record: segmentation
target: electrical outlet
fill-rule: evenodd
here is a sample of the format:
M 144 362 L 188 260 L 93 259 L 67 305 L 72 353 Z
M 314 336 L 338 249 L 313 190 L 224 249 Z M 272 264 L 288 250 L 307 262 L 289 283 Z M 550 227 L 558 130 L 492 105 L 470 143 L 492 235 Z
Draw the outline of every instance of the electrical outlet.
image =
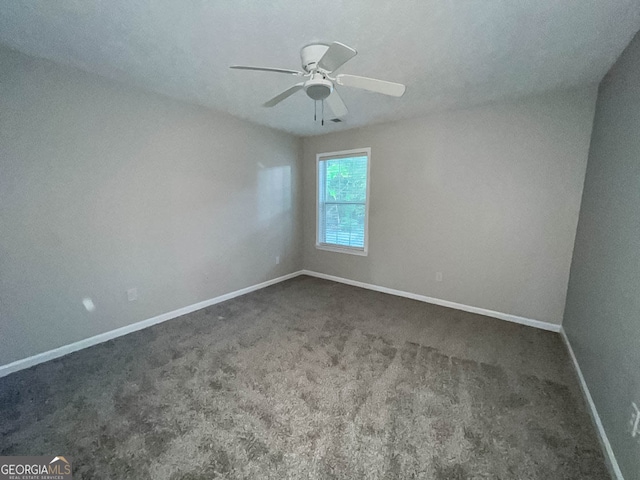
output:
M 632 401 L 632 417 L 630 421 L 631 430 L 631 434 L 633 438 L 640 437 L 640 410 L 636 404 Z
M 443 280 L 443 276 L 442 272 L 436 272 L 436 281 L 441 282 Z
M 275 262 L 277 266 L 280 262 L 280 256 L 278 256 L 280 255 L 276 256 L 275 261 Z
M 137 300 L 138 296 L 137 287 L 136 289 L 135 287 L 128 290 L 127 291 L 127 296 L 129 301 L 133 301 Z

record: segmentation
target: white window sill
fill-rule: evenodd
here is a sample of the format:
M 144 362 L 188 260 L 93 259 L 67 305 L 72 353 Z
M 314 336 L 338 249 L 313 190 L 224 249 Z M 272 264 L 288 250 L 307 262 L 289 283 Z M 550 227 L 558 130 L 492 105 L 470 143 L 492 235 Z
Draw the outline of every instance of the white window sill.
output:
M 316 243 L 316 248 L 320 250 L 329 251 L 339 253 L 343 253 L 361 256 L 368 256 L 368 251 L 360 249 L 341 246 L 329 244 L 320 244 Z

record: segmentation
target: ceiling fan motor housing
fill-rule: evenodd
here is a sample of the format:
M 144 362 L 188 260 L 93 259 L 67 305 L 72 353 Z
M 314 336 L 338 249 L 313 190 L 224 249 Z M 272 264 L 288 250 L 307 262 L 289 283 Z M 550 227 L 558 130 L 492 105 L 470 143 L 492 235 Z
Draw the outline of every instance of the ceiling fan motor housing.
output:
M 308 73 L 315 69 L 318 63 L 325 53 L 329 48 L 329 45 L 323 44 L 311 44 L 302 48 L 300 53 L 303 69 Z
M 320 74 L 314 74 L 311 79 L 306 82 L 304 86 L 305 91 L 310 98 L 314 100 L 324 100 L 332 93 L 333 89 L 333 83 L 325 78 Z

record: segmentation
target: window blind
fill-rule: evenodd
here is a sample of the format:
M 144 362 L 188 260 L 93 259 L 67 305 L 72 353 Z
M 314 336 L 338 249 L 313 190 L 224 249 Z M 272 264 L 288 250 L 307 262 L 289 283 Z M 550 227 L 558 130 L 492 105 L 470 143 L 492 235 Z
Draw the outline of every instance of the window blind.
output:
M 331 157 L 319 160 L 318 167 L 319 182 L 318 197 L 318 217 L 319 221 L 318 230 L 318 240 L 320 244 L 333 245 L 363 250 L 365 246 L 367 190 L 368 156 L 364 154 L 358 154 L 349 156 Z

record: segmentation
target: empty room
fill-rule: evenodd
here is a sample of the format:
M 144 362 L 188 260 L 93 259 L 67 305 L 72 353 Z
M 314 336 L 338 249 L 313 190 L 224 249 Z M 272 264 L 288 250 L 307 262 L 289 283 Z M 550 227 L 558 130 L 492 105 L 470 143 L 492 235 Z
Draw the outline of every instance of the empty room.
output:
M 6 0 L 0 3 L 0 479 L 458 479 L 640 479 L 640 0 L 538 0 L 278 1 Z

